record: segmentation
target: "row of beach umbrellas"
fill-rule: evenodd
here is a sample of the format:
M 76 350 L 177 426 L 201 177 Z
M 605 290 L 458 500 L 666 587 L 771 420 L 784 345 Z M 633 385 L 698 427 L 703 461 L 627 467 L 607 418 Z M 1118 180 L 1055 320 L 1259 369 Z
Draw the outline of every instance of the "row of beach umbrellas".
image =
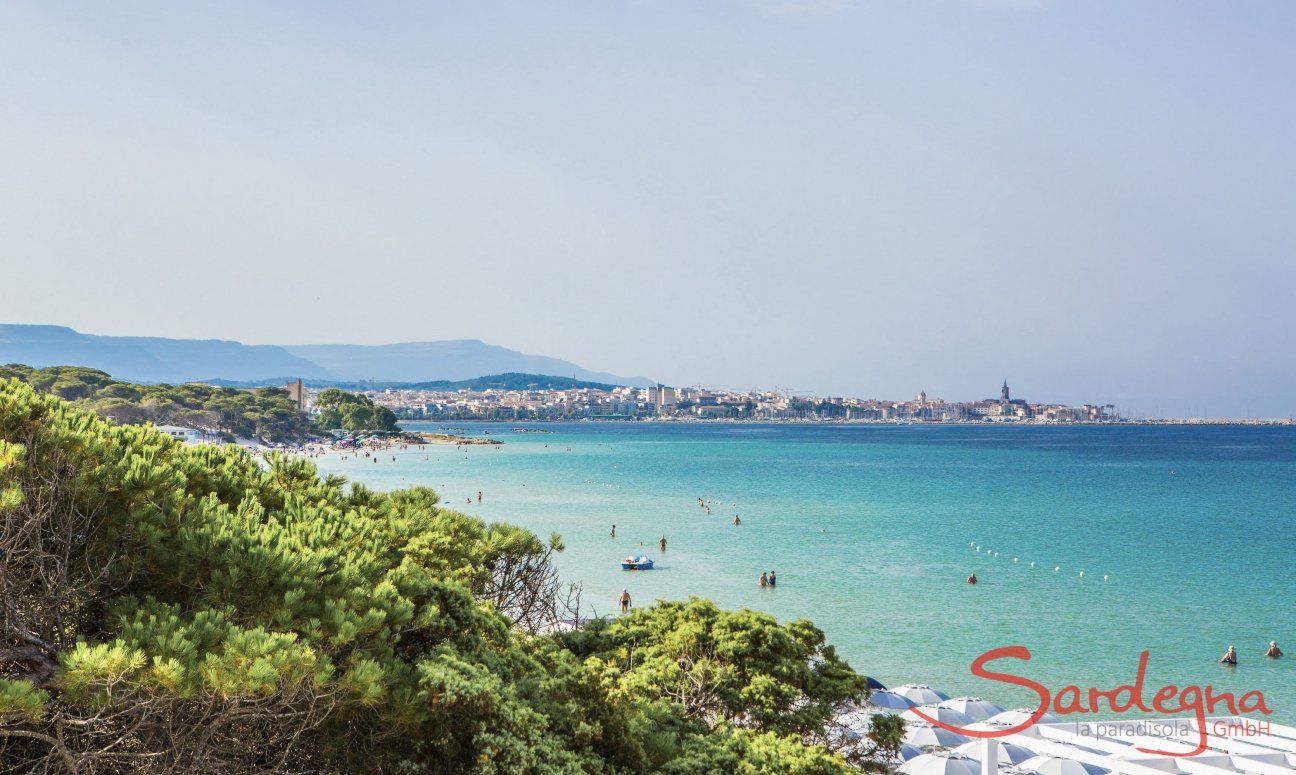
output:
M 905 775 L 980 775 L 980 761 L 956 750 L 925 753 L 905 761 L 896 771 Z M 999 772 L 1005 775 L 1105 775 L 1108 771 L 1103 768 L 1056 756 L 1033 756 L 1018 763 L 1000 767 Z M 1004 745 L 999 755 L 1003 756 Z
M 880 712 L 897 714 L 906 721 L 906 731 L 898 756 L 898 772 L 908 775 L 980 775 L 980 761 L 985 749 L 984 743 L 924 721 L 913 712 L 914 708 L 943 723 L 971 730 L 986 731 L 1016 726 L 1029 719 L 1033 712 L 1024 708 L 1006 710 L 992 702 L 977 697 L 965 696 L 953 698 L 925 684 L 908 684 L 889 689 L 870 677 L 871 696 L 864 706 L 847 710 L 837 716 L 838 723 L 860 737 L 868 733 L 871 714 Z M 1095 766 L 1056 756 L 1041 756 L 1026 746 L 999 741 L 997 758 L 1003 775 L 1106 775 L 1107 771 Z M 1047 713 L 1039 720 L 1044 723 L 1057 723 L 1059 718 Z

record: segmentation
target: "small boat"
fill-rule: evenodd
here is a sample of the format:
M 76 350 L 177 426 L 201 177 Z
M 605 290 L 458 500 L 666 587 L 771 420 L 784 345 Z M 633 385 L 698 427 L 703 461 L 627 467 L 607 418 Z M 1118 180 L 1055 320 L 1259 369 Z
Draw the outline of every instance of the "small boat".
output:
M 621 563 L 622 570 L 649 570 L 653 568 L 654 562 L 652 559 L 641 556 L 631 556 L 624 559 Z

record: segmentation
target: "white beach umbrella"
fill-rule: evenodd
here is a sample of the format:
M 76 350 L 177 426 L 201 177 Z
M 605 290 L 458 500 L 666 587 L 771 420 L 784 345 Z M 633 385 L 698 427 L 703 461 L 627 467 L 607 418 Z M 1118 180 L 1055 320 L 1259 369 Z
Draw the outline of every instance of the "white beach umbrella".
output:
M 905 775 L 979 775 L 980 768 L 977 762 L 969 758 L 949 752 L 925 753 L 912 758 L 901 764 L 896 771 Z
M 852 728 L 843 726 L 829 727 L 826 732 L 827 737 L 830 743 L 835 747 L 854 746 L 860 743 L 864 740 L 864 734 Z
M 1033 709 L 1019 708 L 1002 712 L 987 719 L 988 722 L 1010 726 L 1015 726 L 1024 722 L 1034 713 Z M 1060 723 L 1060 718 L 1051 713 L 1045 712 L 1036 723 Z
M 1093 765 L 1086 764 L 1072 759 L 1043 755 L 1028 759 L 1018 764 L 1017 768 L 1023 771 L 1037 773 L 1041 775 L 1106 775 L 1109 770 Z
M 920 748 L 942 748 L 953 747 L 968 742 L 969 738 L 934 725 L 922 723 L 909 724 L 902 741 Z
M 1119 762 L 1127 761 L 1169 773 L 1184 773 L 1183 769 L 1178 766 L 1176 758 L 1164 756 L 1147 751 L 1164 751 L 1188 754 L 1195 749 L 1194 745 L 1164 738 L 1145 736 L 1137 736 L 1130 739 L 1130 747 L 1136 749 L 1126 752 L 1111 754 L 1109 758 Z M 1190 761 L 1197 767 L 1203 765 L 1233 769 L 1231 757 L 1226 754 L 1212 754 L 1207 754 L 1191 756 Z M 1120 770 L 1119 763 L 1114 769 Z M 1139 752 L 1138 748 L 1147 749 Z
M 1000 766 L 1015 765 L 1027 760 L 1036 756 L 1035 752 L 1021 745 L 999 741 L 998 746 L 997 761 Z M 973 740 L 954 749 L 955 752 L 980 762 L 984 752 L 986 740 Z
M 974 721 L 983 721 L 1004 712 L 1002 707 L 977 697 L 964 696 L 950 699 L 940 703 L 940 707 L 956 710 L 966 715 Z
M 922 749 L 908 743 L 901 742 L 898 752 L 898 760 L 902 762 L 907 761 L 917 756 L 924 755 Z
M 845 713 L 839 714 L 835 717 L 835 722 L 864 735 L 868 734 L 871 730 L 872 723 L 871 716 L 879 711 L 869 708 L 856 708 Z
M 964 727 L 973 723 L 973 719 L 961 712 L 956 710 L 937 705 L 923 705 L 902 711 L 899 715 L 908 723 L 930 723 L 916 715 L 915 711 L 920 711 L 929 718 L 954 726 Z
M 912 700 L 916 704 L 936 704 L 949 699 L 949 696 L 927 685 L 921 684 L 906 684 L 889 690 Z
M 904 696 L 892 691 L 876 691 L 871 694 L 868 701 L 868 705 L 881 710 L 892 711 L 898 711 L 913 707 L 916 703 Z
M 1005 732 L 1015 726 L 1002 722 L 996 722 L 992 720 L 976 722 L 966 727 L 967 730 L 981 732 Z M 1024 736 L 1035 737 L 1043 737 L 1036 727 L 1032 726 L 1016 733 Z

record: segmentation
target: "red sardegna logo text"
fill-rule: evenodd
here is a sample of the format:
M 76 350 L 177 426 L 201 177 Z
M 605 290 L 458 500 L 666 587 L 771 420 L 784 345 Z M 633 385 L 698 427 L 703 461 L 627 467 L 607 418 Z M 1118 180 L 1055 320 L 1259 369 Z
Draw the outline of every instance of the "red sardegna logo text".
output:
M 971 663 L 970 672 L 978 677 L 1026 688 L 1037 694 L 1040 699 L 1038 707 L 1025 722 L 1004 729 L 989 731 L 967 729 L 942 722 L 925 714 L 916 706 L 909 712 L 934 725 L 971 738 L 997 738 L 1019 733 L 1031 727 L 1050 709 L 1059 716 L 1100 712 L 1103 699 L 1112 712 L 1125 713 L 1137 709 L 1143 713 L 1177 714 L 1191 711 L 1197 721 L 1198 743 L 1193 751 L 1180 753 L 1140 748 L 1141 752 L 1178 757 L 1196 756 L 1207 749 L 1206 713 L 1215 714 L 1222 704 L 1230 715 L 1258 712 L 1267 715 L 1272 713 L 1260 691 L 1248 691 L 1238 698 L 1229 692 L 1218 692 L 1212 687 L 1166 685 L 1157 690 L 1149 703 L 1145 695 L 1144 682 L 1150 651 L 1141 652 L 1134 682 L 1105 691 L 1090 687 L 1086 692 L 1076 685 L 1066 685 L 1054 695 L 1043 685 L 1027 678 L 986 669 L 986 663 L 1007 658 L 1029 661 L 1032 655 L 1025 646 L 996 647 L 980 655 Z

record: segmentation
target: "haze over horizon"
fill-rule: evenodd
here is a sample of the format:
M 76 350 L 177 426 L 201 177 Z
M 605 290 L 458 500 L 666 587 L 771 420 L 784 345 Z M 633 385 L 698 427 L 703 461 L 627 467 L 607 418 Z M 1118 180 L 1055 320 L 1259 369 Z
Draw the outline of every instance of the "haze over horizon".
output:
M 644 374 L 664 382 L 900 398 L 919 392 L 956 400 L 992 395 L 1003 377 L 1027 400 L 1112 403 L 1149 415 L 1288 416 L 1296 412 L 1296 363 L 1288 337 L 1295 326 L 1296 98 L 1295 5 L 1158 1 L 1136 4 L 969 0 L 899 4 L 842 0 L 734 0 L 705 3 L 390 5 L 360 8 L 291 2 L 179 8 L 161 4 L 15 3 L 0 5 L 0 265 L 0 322 L 65 325 L 92 334 L 230 339 L 250 344 L 361 343 L 474 339 L 618 374 Z

